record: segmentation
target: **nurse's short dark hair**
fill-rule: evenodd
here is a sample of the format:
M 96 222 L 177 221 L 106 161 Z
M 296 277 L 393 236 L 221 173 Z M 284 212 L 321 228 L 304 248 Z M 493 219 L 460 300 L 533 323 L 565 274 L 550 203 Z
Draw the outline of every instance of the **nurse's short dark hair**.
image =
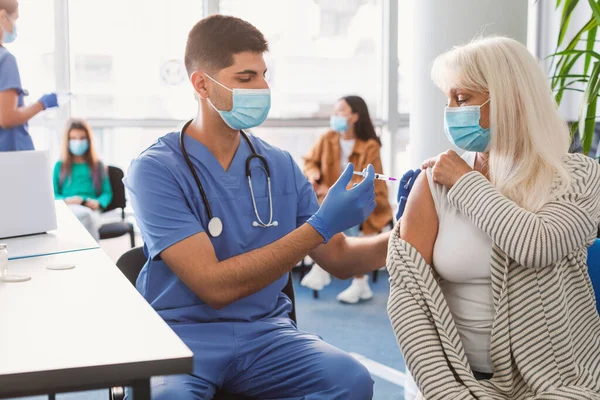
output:
M 18 8 L 18 4 L 17 0 L 0 0 L 0 10 L 5 10 L 9 15 L 14 13 L 17 9 Z
M 199 69 L 213 73 L 233 65 L 233 55 L 244 52 L 264 53 L 268 50 L 268 43 L 263 34 L 253 25 L 239 18 L 221 15 L 213 15 L 199 21 L 189 32 L 185 52 L 185 64 L 188 75 Z

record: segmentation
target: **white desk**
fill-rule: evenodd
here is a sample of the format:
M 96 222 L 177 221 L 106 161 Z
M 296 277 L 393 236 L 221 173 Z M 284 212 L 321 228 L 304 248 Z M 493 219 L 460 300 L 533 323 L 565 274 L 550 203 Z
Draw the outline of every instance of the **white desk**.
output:
M 0 283 L 0 398 L 132 385 L 138 389 L 135 399 L 149 399 L 149 378 L 153 376 L 186 373 L 191 372 L 193 354 L 134 288 L 102 250 L 97 249 L 9 261 L 9 270 L 18 274 L 30 275 L 32 280 L 22 283 Z M 58 271 L 48 270 L 46 266 L 73 262 L 75 269 Z
M 56 208 L 58 228 L 45 234 L 26 236 L 7 239 L 0 239 L 0 243 L 8 244 L 9 260 L 63 253 L 68 252 L 99 248 L 98 244 L 78 220 L 63 201 L 55 201 Z

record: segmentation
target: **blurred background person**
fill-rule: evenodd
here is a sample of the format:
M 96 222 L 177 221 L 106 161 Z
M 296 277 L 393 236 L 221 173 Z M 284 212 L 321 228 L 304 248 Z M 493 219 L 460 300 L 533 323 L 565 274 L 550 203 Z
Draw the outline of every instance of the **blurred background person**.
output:
M 85 120 L 75 119 L 69 122 L 62 141 L 62 159 L 55 164 L 53 176 L 55 198 L 64 200 L 93 237 L 99 241 L 99 235 L 98 231 L 101 225 L 100 213 L 109 205 L 113 198 L 113 194 L 108 174 L 95 149 L 93 132 Z
M 375 167 L 375 172 L 383 173 L 380 155 L 381 144 L 372 122 L 366 102 L 360 96 L 343 96 L 335 105 L 329 131 L 323 134 L 305 157 L 303 171 L 312 184 L 320 203 L 325 197 L 329 189 L 338 178 L 348 163 L 353 163 L 356 171 L 361 171 L 371 164 Z M 363 224 L 343 232 L 348 236 L 370 235 L 377 234 L 392 221 L 392 210 L 388 200 L 388 190 L 385 182 L 379 180 L 375 181 L 376 200 L 376 208 Z M 373 294 L 370 288 L 367 275 L 355 276 L 350 286 L 338 295 L 337 299 L 342 302 L 352 304 L 373 298 Z M 311 270 L 304 278 L 300 284 L 314 290 L 321 290 L 330 283 L 330 275 L 315 263 Z M 354 176 L 353 182 L 360 183 L 361 176 Z

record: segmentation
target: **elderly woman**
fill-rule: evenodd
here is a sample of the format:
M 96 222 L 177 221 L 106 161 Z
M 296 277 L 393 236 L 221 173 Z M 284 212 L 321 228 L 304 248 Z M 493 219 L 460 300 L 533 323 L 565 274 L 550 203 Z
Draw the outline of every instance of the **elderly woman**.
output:
M 388 253 L 391 287 L 388 311 L 403 354 L 425 399 L 600 399 L 600 321 L 586 267 L 587 248 L 595 238 L 600 220 L 600 167 L 596 161 L 579 154 L 568 154 L 569 136 L 567 126 L 558 113 L 547 79 L 538 63 L 523 45 L 511 39 L 496 37 L 477 40 L 441 55 L 434 63 L 432 74 L 434 81 L 448 98 L 445 114 L 445 132 L 455 147 L 465 151 L 461 158 L 452 150 L 425 162 L 426 173 L 420 175 L 408 200 L 404 216 L 392 236 Z

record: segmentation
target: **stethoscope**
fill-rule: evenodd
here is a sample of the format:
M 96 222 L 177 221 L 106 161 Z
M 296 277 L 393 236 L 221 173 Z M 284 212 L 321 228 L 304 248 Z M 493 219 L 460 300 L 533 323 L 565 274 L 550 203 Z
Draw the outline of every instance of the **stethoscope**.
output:
M 257 221 L 252 221 L 252 226 L 265 228 L 278 226 L 278 222 L 273 220 L 273 214 L 270 169 L 268 163 L 264 157 L 257 153 L 247 134 L 243 131 L 240 131 L 242 136 L 250 147 L 252 154 L 248 156 L 245 163 L 246 175 L 248 182 L 255 214 Z M 251 177 L 251 160 L 258 159 L 262 164 L 261 168 L 265 171 L 267 177 L 267 181 L 269 201 L 269 220 L 266 224 L 261 218 L 258 211 L 255 199 Z M 223 228 L 222 220 L 218 217 L 213 215 L 208 199 L 195 169 L 189 157 L 184 144 L 184 132 L 192 121 L 190 120 L 184 125 L 180 131 L 180 147 L 185 160 L 193 176 L 199 190 L 209 218 L 208 229 L 209 234 L 213 237 L 217 237 L 221 235 Z

